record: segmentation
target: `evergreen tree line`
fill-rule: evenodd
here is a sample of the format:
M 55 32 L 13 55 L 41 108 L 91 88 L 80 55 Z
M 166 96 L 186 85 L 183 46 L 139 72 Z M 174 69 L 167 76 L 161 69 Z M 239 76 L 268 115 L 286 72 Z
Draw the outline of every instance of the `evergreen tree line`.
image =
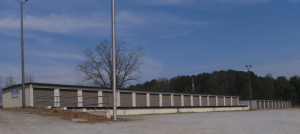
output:
M 169 79 L 163 78 L 155 79 L 146 82 L 142 84 L 138 84 L 129 86 L 128 89 L 146 90 L 155 91 L 164 91 L 192 93 L 192 80 L 194 84 L 194 93 L 206 94 L 223 95 L 235 95 L 240 96 L 240 100 L 246 99 L 250 99 L 249 82 L 249 73 L 250 73 L 251 93 L 251 99 L 261 99 L 268 100 L 266 99 L 275 100 L 291 100 L 293 105 L 300 104 L 300 76 L 294 76 L 288 79 L 283 76 L 277 77 L 275 80 L 270 73 L 266 74 L 265 77 L 260 77 L 256 75 L 252 72 L 248 72 L 231 70 L 215 71 L 211 73 L 201 73 L 197 75 L 188 76 L 179 76 Z

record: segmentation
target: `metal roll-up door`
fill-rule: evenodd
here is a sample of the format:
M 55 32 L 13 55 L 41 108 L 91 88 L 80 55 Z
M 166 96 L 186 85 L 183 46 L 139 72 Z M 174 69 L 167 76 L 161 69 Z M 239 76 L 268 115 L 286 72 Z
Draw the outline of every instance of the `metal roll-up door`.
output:
M 268 101 L 265 101 L 265 108 L 268 109 L 268 105 L 269 107 L 268 102 Z
M 225 97 L 225 100 L 226 106 L 231 106 L 231 97 Z
M 258 109 L 260 109 L 260 105 L 259 101 L 256 101 L 257 110 Z
M 189 95 L 184 95 L 184 106 L 191 106 L 191 96 Z
M 224 106 L 224 98 L 222 97 L 218 97 L 218 106 Z
M 33 96 L 34 106 L 54 106 L 54 89 L 38 88 L 34 88 L 33 91 Z
M 109 91 L 104 91 L 102 92 L 103 96 L 103 104 L 104 102 L 103 107 L 107 107 L 107 104 L 104 103 L 108 103 L 108 107 L 113 107 L 113 93 Z
M 155 107 L 159 106 L 159 94 L 150 94 L 150 105 L 151 107 Z
M 207 96 L 203 96 L 201 97 L 202 101 L 201 99 L 202 105 L 203 106 L 207 106 Z
M 273 101 L 273 108 L 275 108 L 275 101 Z
M 216 97 L 214 96 L 209 96 L 209 106 L 216 106 Z
M 233 106 L 237 106 L 238 105 L 237 102 L 237 97 L 233 97 L 232 100 L 233 98 Z
M 199 101 L 199 96 L 193 96 L 193 106 L 200 106 Z
M 261 108 L 264 109 L 264 101 L 261 101 Z
M 78 97 L 77 90 L 73 90 L 61 89 L 60 92 L 60 106 L 63 107 L 78 107 Z
M 174 106 L 181 106 L 181 95 L 174 95 Z
M 147 107 L 147 102 L 146 93 L 136 93 L 136 106 L 139 107 Z M 150 101 L 151 103 L 151 98 Z
M 128 92 L 120 92 L 120 106 L 123 107 L 132 107 L 132 93 L 130 92 L 126 93 Z
M 163 105 L 164 107 L 168 107 L 171 106 L 171 95 L 169 94 L 163 94 L 162 97 Z
M 98 99 L 97 95 L 98 97 L 98 92 L 96 91 L 92 91 L 84 90 L 82 91 L 83 99 L 83 103 L 84 101 L 83 106 L 86 107 L 96 107 L 94 106 L 98 107 Z

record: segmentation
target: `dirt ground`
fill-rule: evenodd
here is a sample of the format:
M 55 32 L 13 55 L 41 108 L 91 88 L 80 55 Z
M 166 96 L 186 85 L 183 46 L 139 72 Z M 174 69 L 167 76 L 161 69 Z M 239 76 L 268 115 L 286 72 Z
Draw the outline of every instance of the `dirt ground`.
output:
M 155 133 L 178 134 L 198 133 L 205 134 L 215 133 L 230 134 L 281 134 L 285 133 L 296 134 L 300 133 L 300 109 L 290 108 L 292 109 L 282 109 L 262 110 L 248 111 L 226 112 L 191 113 L 177 114 L 151 115 L 129 116 L 118 116 L 119 118 L 136 119 L 140 120 L 126 121 L 116 121 L 118 122 L 111 121 L 99 123 L 79 123 L 64 119 L 60 116 L 45 116 L 43 115 L 25 112 L 19 112 L 0 109 L 0 133 L 3 134 L 39 134 L 41 133 L 50 134 L 54 133 L 59 134 L 65 134 L 84 133 L 88 134 L 101 133 L 109 133 L 113 134 L 118 133 L 134 133 L 141 134 L 139 133 L 151 134 Z

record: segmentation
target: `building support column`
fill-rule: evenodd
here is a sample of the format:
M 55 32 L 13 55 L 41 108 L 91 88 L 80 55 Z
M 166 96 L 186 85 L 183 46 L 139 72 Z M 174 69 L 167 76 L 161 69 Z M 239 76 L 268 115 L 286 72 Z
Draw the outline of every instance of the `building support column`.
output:
M 78 102 L 78 107 L 83 107 L 83 103 L 82 90 L 77 90 Z
M 33 97 L 33 88 L 31 83 L 29 87 L 30 97 L 30 106 L 33 107 L 34 106 Z M 3 97 L 2 99 L 2 104 L 3 102 Z M 3 93 L 3 92 L 2 91 L 2 93 Z
M 147 107 L 150 107 L 150 94 L 148 93 L 146 93 L 146 99 Z
M 264 103 L 264 110 L 266 107 L 266 103 L 265 102 L 267 101 L 263 101 Z
M 162 107 L 163 105 L 163 103 L 162 100 L 163 102 L 162 98 L 162 94 L 159 94 L 159 106 Z
M 209 95 L 207 95 L 207 106 L 210 106 L 209 97 Z
M 120 99 L 121 101 L 120 94 L 120 90 L 117 90 L 117 98 L 116 96 L 117 100 L 117 105 L 119 108 L 120 104 Z
M 238 107 L 239 103 L 239 95 L 237 98 L 237 104 L 236 104 Z M 252 102 L 251 101 L 251 103 L 252 103 Z M 252 106 L 251 105 L 251 107 L 252 107 Z
M 193 106 L 193 95 L 190 95 L 191 102 L 191 106 Z
M 218 96 L 216 96 L 216 106 L 218 106 Z
M 132 92 L 132 107 L 136 107 L 136 93 L 134 92 Z
M 172 92 L 171 97 L 171 106 L 174 106 L 174 96 Z
M 98 91 L 98 107 L 103 107 L 103 104 L 100 103 L 103 103 L 103 95 L 102 91 Z
M 202 106 L 202 99 L 200 94 L 199 99 L 199 106 Z
M 224 102 L 224 106 L 226 106 L 226 97 L 224 96 L 223 98 Z
M 60 107 L 60 89 L 54 89 L 54 107 Z
M 231 106 L 233 106 L 233 100 L 231 96 Z
M 184 106 L 184 95 L 181 95 L 181 106 Z

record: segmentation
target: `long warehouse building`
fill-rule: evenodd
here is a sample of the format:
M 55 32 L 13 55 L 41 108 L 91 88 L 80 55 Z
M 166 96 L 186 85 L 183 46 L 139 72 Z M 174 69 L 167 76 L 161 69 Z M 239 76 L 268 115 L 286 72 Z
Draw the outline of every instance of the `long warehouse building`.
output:
M 26 106 L 37 107 L 41 106 L 64 107 L 113 107 L 113 100 L 112 89 L 97 87 L 82 86 L 68 85 L 52 84 L 36 83 L 25 83 L 25 102 Z M 118 107 L 165 107 L 208 106 L 239 106 L 239 96 L 210 95 L 197 94 L 191 93 L 165 92 L 159 92 L 139 90 L 119 89 L 116 94 L 117 98 L 117 103 Z M 3 89 L 3 108 L 20 107 L 22 106 L 22 84 L 9 87 Z

